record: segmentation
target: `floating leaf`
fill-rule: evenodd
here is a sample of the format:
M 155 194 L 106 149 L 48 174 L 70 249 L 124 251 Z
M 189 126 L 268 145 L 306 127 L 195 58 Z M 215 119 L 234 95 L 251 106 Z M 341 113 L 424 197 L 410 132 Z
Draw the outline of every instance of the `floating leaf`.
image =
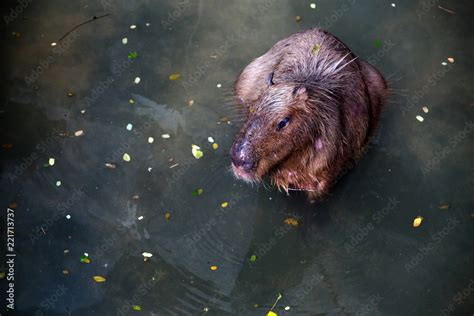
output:
M 378 39 L 374 41 L 374 45 L 376 48 L 380 48 L 382 45 L 382 41 L 379 39 Z
M 227 202 L 222 202 L 221 205 L 222 208 L 224 208 L 228 207 L 229 203 Z
M 203 156 L 203 152 L 202 152 L 200 147 L 196 145 L 192 144 L 192 152 L 193 156 L 197 159 L 199 159 Z
M 278 314 L 272 311 L 268 311 L 267 315 L 265 316 L 278 316 Z
M 164 139 L 166 139 L 170 138 L 170 135 L 169 134 L 163 134 L 160 136 Z
M 89 257 L 85 255 L 82 255 L 80 259 L 80 260 L 81 263 L 85 263 L 89 264 L 91 261 Z
M 141 311 L 142 310 L 141 306 L 137 305 L 132 305 L 132 309 L 136 311 Z
M 210 270 L 215 271 L 219 268 L 215 265 L 212 265 L 210 268 Z
M 84 134 L 83 130 L 79 130 L 77 131 L 73 134 L 77 137 L 81 137 L 80 136 L 84 135 Z
M 143 252 L 142 255 L 143 257 L 150 258 L 154 255 L 148 252 Z
M 439 206 L 439 209 L 444 210 L 449 209 L 450 205 L 446 203 L 442 204 Z
M 55 158 L 49 158 L 48 162 L 49 166 L 53 166 L 55 163 Z
M 249 261 L 252 262 L 256 262 L 257 258 L 258 257 L 254 254 L 250 256 Z
M 420 226 L 424 218 L 420 216 L 419 216 L 415 218 L 413 222 L 413 227 L 415 227 L 415 228 Z
M 124 153 L 123 158 L 124 161 L 129 162 L 131 159 L 130 155 L 128 153 Z
M 93 276 L 94 281 L 98 282 L 99 283 L 104 282 L 107 280 L 102 276 Z
M 298 220 L 296 218 L 292 217 L 289 217 L 284 220 L 284 223 L 290 226 L 297 227 L 299 224 Z
M 137 58 L 138 57 L 138 53 L 136 52 L 130 52 L 128 55 L 128 59 L 132 60 Z
M 171 213 L 170 212 L 166 212 L 165 214 L 165 218 L 168 222 L 171 218 Z
M 214 150 L 217 150 L 219 146 L 217 143 L 213 143 L 212 146 Z
M 193 196 L 197 196 L 202 194 L 203 193 L 203 189 L 201 188 L 197 188 L 199 189 L 194 190 L 192 193 Z
M 171 74 L 169 77 L 169 80 L 174 81 L 179 79 L 180 78 L 180 74 L 176 73 L 175 74 Z

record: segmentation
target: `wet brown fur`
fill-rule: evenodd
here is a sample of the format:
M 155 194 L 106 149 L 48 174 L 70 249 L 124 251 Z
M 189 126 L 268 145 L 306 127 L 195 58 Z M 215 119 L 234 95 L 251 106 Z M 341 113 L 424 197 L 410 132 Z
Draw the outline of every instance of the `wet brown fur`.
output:
M 255 165 L 251 171 L 244 172 L 233 166 L 236 176 L 240 177 L 244 174 L 247 180 L 258 181 L 268 174 L 274 184 L 286 191 L 294 189 L 307 191 L 310 200 L 323 196 L 341 171 L 354 163 L 361 154 L 363 147 L 377 124 L 383 104 L 387 97 L 387 85 L 381 74 L 369 64 L 354 55 L 346 45 L 329 33 L 320 29 L 312 29 L 297 33 L 276 43 L 269 51 L 249 64 L 240 75 L 235 85 L 235 98 L 246 110 L 246 120 L 235 141 L 231 151 L 232 156 L 237 157 L 239 148 L 243 148 L 242 156 L 252 161 Z M 290 118 L 290 123 L 283 130 L 277 130 L 276 125 L 285 117 Z M 268 77 L 273 72 L 273 84 L 269 84 Z

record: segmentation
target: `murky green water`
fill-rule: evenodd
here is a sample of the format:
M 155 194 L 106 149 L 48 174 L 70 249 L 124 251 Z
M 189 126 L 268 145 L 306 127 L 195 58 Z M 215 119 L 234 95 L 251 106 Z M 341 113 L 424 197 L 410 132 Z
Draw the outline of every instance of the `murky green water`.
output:
M 7 225 L 6 207 L 15 207 L 15 299 L 17 313 L 28 315 L 205 315 L 265 315 L 281 292 L 282 296 L 273 309 L 279 315 L 471 315 L 474 309 L 473 232 L 473 182 L 474 130 L 472 2 L 397 1 L 394 8 L 388 1 L 317 1 L 315 10 L 310 8 L 310 1 L 125 1 L 107 0 L 11 4 L 18 12 L 4 11 L 2 47 L 5 67 L 0 113 L 0 196 L 5 211 L 1 227 Z M 233 178 L 228 151 L 239 128 L 241 113 L 232 106 L 232 84 L 245 65 L 271 47 L 278 40 L 300 30 L 320 25 L 342 39 L 356 54 L 374 64 L 387 78 L 393 91 L 378 132 L 360 164 L 341 179 L 325 201 L 310 205 L 302 193 L 289 196 L 270 188 L 249 186 Z M 82 26 L 54 47 L 50 46 L 77 23 L 109 13 L 106 17 Z M 205 155 L 197 161 L 191 154 L 191 144 L 200 146 Z M 298 218 L 298 228 L 283 224 L 286 217 Z M 411 227 L 416 216 L 425 218 L 420 228 Z M 5 297 L 8 283 L 5 276 L 0 282 Z M 0 265 L 1 270 L 8 273 L 7 256 Z M 95 283 L 93 275 L 106 277 L 105 283 Z M 88 253 L 91 263 L 80 263 L 84 253 Z M 215 151 L 207 137 L 212 137 L 219 147 Z M 144 263 L 143 251 L 154 255 Z M 131 51 L 139 54 L 134 60 L 126 57 Z M 121 158 L 125 152 L 132 158 L 128 163 Z M 180 74 L 179 80 L 168 80 L 171 74 Z M 46 166 L 49 158 L 55 158 L 54 166 Z M 201 187 L 200 196 L 192 193 Z M 83 136 L 73 136 L 82 129 Z M 4 250 L 8 239 L 2 238 Z

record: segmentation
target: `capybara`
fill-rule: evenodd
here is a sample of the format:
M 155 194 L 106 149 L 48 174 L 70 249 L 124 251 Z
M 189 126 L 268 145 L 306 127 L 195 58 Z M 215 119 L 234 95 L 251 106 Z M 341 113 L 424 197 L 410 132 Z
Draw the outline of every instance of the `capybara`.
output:
M 338 176 L 353 165 L 363 153 L 364 146 L 377 125 L 383 105 L 388 95 L 387 85 L 383 77 L 374 67 L 354 55 L 348 47 L 337 38 L 326 31 L 316 28 L 297 33 L 276 43 L 268 52 L 252 61 L 240 74 L 235 85 L 235 99 L 245 110 L 245 121 L 231 148 L 232 168 L 236 177 L 251 182 L 258 182 L 267 174 L 270 178 L 272 183 L 285 191 L 294 190 L 306 191 L 310 200 L 315 200 L 325 195 Z

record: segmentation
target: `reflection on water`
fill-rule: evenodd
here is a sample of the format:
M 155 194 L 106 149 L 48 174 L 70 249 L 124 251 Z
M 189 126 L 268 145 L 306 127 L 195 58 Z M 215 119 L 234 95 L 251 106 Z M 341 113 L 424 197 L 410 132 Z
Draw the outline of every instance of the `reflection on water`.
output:
M 0 113 L 2 142 L 1 157 L 1 195 L 5 205 L 16 202 L 17 310 L 25 314 L 129 315 L 139 307 L 146 315 L 265 315 L 281 292 L 282 296 L 273 310 L 280 315 L 378 315 L 426 315 L 445 313 L 466 314 L 474 308 L 471 292 L 460 300 L 453 298 L 468 287 L 472 278 L 472 166 L 466 158 L 473 156 L 472 59 L 468 31 L 473 4 L 450 3 L 453 14 L 424 2 L 364 3 L 349 1 L 317 2 L 314 10 L 305 2 L 279 1 L 119 1 L 92 3 L 30 3 L 23 16 L 6 25 L 6 30 L 21 32 L 21 37 L 6 38 L 4 50 L 10 63 Z M 312 204 L 299 192 L 287 196 L 273 188 L 249 185 L 236 180 L 230 172 L 228 151 L 242 121 L 242 112 L 232 105 L 232 86 L 241 69 L 282 37 L 318 25 L 326 27 L 351 47 L 356 54 L 373 63 L 388 77 L 393 92 L 375 139 L 361 163 L 341 179 L 326 200 Z M 58 39 L 70 26 L 105 12 L 112 15 L 80 28 L 68 48 L 59 55 L 51 52 L 50 43 Z M 32 83 L 23 80 L 49 56 L 53 58 Z M 205 156 L 196 160 L 191 153 L 191 144 L 200 146 Z M 415 230 L 411 223 L 416 216 L 424 216 L 423 225 Z M 296 228 L 283 223 L 289 217 L 299 220 Z M 94 283 L 93 275 L 105 276 L 106 283 Z M 79 262 L 83 253 L 89 254 L 91 264 Z M 124 64 L 128 53 L 137 52 L 137 58 Z M 55 166 L 44 167 L 50 157 L 55 157 Z M 170 74 L 180 74 L 179 80 L 169 80 Z M 153 254 L 145 263 L 142 252 Z M 77 130 L 84 130 L 84 136 L 72 136 Z M 126 152 L 131 158 L 130 163 L 121 159 Z M 218 148 L 214 149 L 207 137 L 212 137 Z

